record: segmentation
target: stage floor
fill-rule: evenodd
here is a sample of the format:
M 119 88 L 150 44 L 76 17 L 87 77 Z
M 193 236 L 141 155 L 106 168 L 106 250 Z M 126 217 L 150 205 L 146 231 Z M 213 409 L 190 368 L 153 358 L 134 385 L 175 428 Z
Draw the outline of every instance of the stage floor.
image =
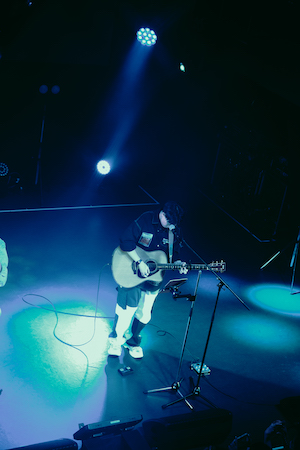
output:
M 0 449 L 6 449 L 66 438 L 72 439 L 80 424 L 87 424 L 141 415 L 146 420 L 194 413 L 184 401 L 162 408 L 168 403 L 181 398 L 176 390 L 147 394 L 143 391 L 171 386 L 180 379 L 180 393 L 184 396 L 193 392 L 193 384 L 199 381 L 200 395 L 188 398 L 196 412 L 213 409 L 211 403 L 232 413 L 232 429 L 224 442 L 224 447 L 242 433 L 250 433 L 253 442 L 261 441 L 265 430 L 272 421 L 283 418 L 277 406 L 281 400 L 299 395 L 300 296 L 291 294 L 288 261 L 291 254 L 287 252 L 271 263 L 263 272 L 260 268 L 276 250 L 276 243 L 269 244 L 261 243 L 205 199 L 200 199 L 198 209 L 188 215 L 184 227 L 186 245 L 183 250 L 186 261 L 199 263 L 196 253 L 207 262 L 224 259 L 228 267 L 222 278 L 231 288 L 223 287 L 217 298 L 219 281 L 212 273 L 202 272 L 194 304 L 183 298 L 173 299 L 171 293 L 161 293 L 155 303 L 151 322 L 143 331 L 144 359 L 134 361 L 125 350 L 120 358 L 107 357 L 108 337 L 113 321 L 116 293 L 116 284 L 111 273 L 111 255 L 125 226 L 144 211 L 156 208 L 155 202 L 148 197 L 144 203 L 109 205 L 94 208 L 1 212 L 1 238 L 6 242 L 10 260 L 8 283 L 1 290 L 1 358 L 0 375 L 1 385 Z M 190 369 L 191 363 L 201 361 L 212 324 L 205 360 L 211 374 L 198 379 L 197 373 Z M 187 282 L 181 288 L 182 294 L 195 294 L 198 271 L 189 271 Z M 127 377 L 121 376 L 117 369 L 129 365 L 134 371 Z M 182 361 L 180 357 L 189 318 L 190 324 Z M 177 272 L 167 272 L 166 280 L 179 277 Z

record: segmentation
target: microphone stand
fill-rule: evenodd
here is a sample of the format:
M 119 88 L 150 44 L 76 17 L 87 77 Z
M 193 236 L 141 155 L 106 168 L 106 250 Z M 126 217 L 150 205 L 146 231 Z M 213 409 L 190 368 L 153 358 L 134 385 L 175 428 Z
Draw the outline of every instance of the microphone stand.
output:
M 300 291 L 294 292 L 293 291 L 295 278 L 297 262 L 299 249 L 300 239 L 300 225 L 298 228 L 298 236 L 296 242 L 294 240 L 289 242 L 283 249 L 277 252 L 267 261 L 260 267 L 261 271 L 263 269 L 269 264 L 277 257 L 281 254 L 292 244 L 294 244 L 294 248 L 291 259 L 290 264 L 290 268 L 292 268 L 292 275 L 290 289 L 290 294 L 293 295 L 300 293 Z
M 169 403 L 165 405 L 163 405 L 163 408 L 165 408 L 172 405 L 177 403 L 183 400 L 189 405 L 191 404 L 186 400 L 191 397 L 196 396 L 200 397 L 212 406 L 212 407 L 217 408 L 217 406 L 205 397 L 204 396 L 200 394 L 200 380 L 204 363 L 209 342 L 213 324 L 214 320 L 220 292 L 223 286 L 223 284 L 221 281 L 218 285 L 218 291 L 216 300 L 211 320 L 211 322 L 206 342 L 204 351 L 201 362 L 196 385 L 194 385 L 194 388 L 192 392 L 184 396 L 183 396 L 179 399 Z M 190 408 L 194 410 L 194 407 Z
M 293 269 L 292 274 L 291 285 L 291 289 L 290 294 L 293 295 L 300 293 L 300 291 L 296 292 L 293 292 L 294 283 L 295 279 L 296 268 L 298 255 L 299 248 L 300 234 L 300 225 L 299 227 L 297 241 L 296 241 L 293 252 L 290 264 L 290 267 Z
M 43 205 L 43 192 L 42 187 L 41 166 L 42 150 L 43 140 L 45 123 L 46 109 L 46 105 L 45 103 L 44 107 L 42 120 L 40 137 L 38 153 L 36 170 L 35 183 L 36 187 L 37 186 L 39 182 L 40 192 L 40 201 L 42 207 Z
M 218 290 L 209 330 L 203 355 L 199 372 L 196 384 L 192 392 L 184 396 L 179 392 L 181 398 L 162 406 L 164 408 L 176 404 L 182 401 L 184 401 L 191 409 L 195 408 L 189 403 L 188 399 L 195 396 L 199 397 L 199 396 L 212 406 L 215 408 L 217 408 L 213 403 L 200 394 L 200 381 L 203 367 L 210 338 L 215 315 L 221 289 L 225 286 L 242 304 L 247 310 L 251 310 L 246 304 L 228 285 L 214 270 L 210 268 L 208 264 L 183 240 L 181 241 L 200 259 L 207 268 L 209 270 L 214 273 L 216 277 L 219 281 L 218 285 Z
M 184 338 L 181 351 L 177 373 L 175 380 L 171 385 L 166 387 L 144 391 L 144 394 L 150 394 L 160 392 L 171 391 L 176 392 L 180 395 L 181 399 L 179 400 L 184 400 L 187 406 L 193 411 L 194 408 L 189 401 L 185 399 L 183 395 L 180 391 L 180 386 L 183 378 L 180 379 L 180 374 L 182 366 L 183 358 L 187 340 L 189 330 L 197 294 L 200 278 L 202 272 L 198 271 L 194 295 L 189 294 L 183 295 L 177 294 L 178 286 L 174 288 L 171 285 L 170 289 L 167 284 L 166 287 L 161 291 L 163 292 L 169 289 L 172 290 L 172 294 L 174 298 L 187 298 L 191 303 L 190 311 L 187 322 L 186 327 Z M 165 408 L 169 405 L 163 405 L 162 408 Z

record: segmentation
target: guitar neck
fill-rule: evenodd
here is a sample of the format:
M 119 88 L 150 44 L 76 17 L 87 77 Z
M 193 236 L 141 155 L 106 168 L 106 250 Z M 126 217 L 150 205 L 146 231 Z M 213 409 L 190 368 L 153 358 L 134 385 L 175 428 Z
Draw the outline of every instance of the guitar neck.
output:
M 186 264 L 185 267 L 189 270 L 211 270 L 217 272 L 224 272 L 226 269 L 226 265 L 224 261 L 219 262 L 214 262 L 207 265 L 205 264 Z M 161 263 L 156 266 L 158 270 L 179 270 L 183 267 L 182 266 L 181 264 L 171 263 L 167 263 L 161 264 Z
M 180 264 L 166 263 L 164 264 L 157 264 L 157 268 L 161 270 L 180 270 L 181 267 L 182 269 L 182 265 Z M 189 270 L 205 270 L 209 268 L 204 264 L 186 264 L 185 267 Z

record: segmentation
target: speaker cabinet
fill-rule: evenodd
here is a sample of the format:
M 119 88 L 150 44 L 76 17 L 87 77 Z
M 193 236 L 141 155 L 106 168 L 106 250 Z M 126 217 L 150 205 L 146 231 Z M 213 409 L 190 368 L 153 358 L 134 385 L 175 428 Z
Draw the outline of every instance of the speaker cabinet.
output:
M 291 425 L 299 429 L 300 431 L 300 396 L 294 396 L 292 397 L 287 397 L 283 399 L 282 399 L 277 407 L 285 419 L 289 421 Z
M 159 450 L 174 450 L 176 449 L 185 450 L 212 445 L 218 445 L 222 443 L 230 433 L 232 426 L 232 413 L 223 409 L 211 409 L 206 411 L 193 412 L 186 414 L 145 421 L 143 424 L 144 436 L 151 448 L 156 448 Z

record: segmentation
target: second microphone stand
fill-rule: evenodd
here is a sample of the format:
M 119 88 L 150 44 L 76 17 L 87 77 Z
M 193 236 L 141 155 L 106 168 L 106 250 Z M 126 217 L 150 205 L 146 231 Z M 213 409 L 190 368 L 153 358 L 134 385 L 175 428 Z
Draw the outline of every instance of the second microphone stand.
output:
M 251 310 L 246 304 L 230 287 L 194 250 L 183 240 L 182 242 L 200 259 L 207 269 L 214 274 L 219 281 L 218 286 L 218 290 L 209 330 L 203 355 L 198 374 L 197 382 L 192 392 L 187 395 L 183 395 L 179 390 L 182 379 L 179 378 L 183 359 L 183 356 L 186 344 L 187 338 L 197 293 L 201 272 L 200 270 L 198 273 L 194 295 L 178 295 L 175 293 L 175 298 L 183 297 L 184 298 L 188 298 L 191 302 L 191 307 L 186 329 L 176 378 L 174 382 L 171 386 L 163 388 L 145 391 L 143 392 L 146 394 L 167 391 L 176 391 L 180 396 L 180 398 L 170 403 L 163 405 L 162 408 L 166 408 L 183 400 L 189 408 L 193 410 L 194 408 L 188 400 L 190 397 L 199 396 L 214 408 L 218 408 L 213 403 L 201 395 L 200 394 L 200 380 L 208 346 L 219 298 L 220 292 L 223 286 L 230 291 L 243 306 L 248 310 Z
M 199 370 L 197 382 L 192 392 L 185 396 L 181 395 L 181 398 L 174 401 L 163 406 L 164 408 L 172 405 L 182 401 L 189 405 L 188 399 L 192 397 L 199 396 L 212 406 L 216 408 L 216 407 L 212 402 L 208 400 L 200 394 L 200 380 L 202 373 L 202 368 L 204 367 L 204 363 L 213 325 L 214 320 L 219 298 L 220 292 L 223 286 L 227 288 L 247 310 L 251 310 L 245 303 L 230 287 L 214 270 L 210 269 L 203 259 L 184 241 L 183 241 L 188 248 L 193 251 L 193 252 L 205 265 L 216 277 L 219 281 L 218 285 L 218 290 L 209 330 L 203 355 Z
M 191 321 L 197 294 L 200 278 L 202 272 L 198 271 L 194 295 L 189 294 L 183 295 L 177 293 L 177 289 L 172 289 L 172 294 L 174 298 L 187 298 L 191 303 L 191 305 L 186 327 L 185 333 L 182 346 L 176 377 L 174 382 L 170 386 L 144 391 L 145 394 L 150 394 L 159 392 L 172 391 L 178 393 L 181 397 L 178 401 L 184 400 L 187 406 L 192 410 L 194 409 L 193 405 L 187 400 L 187 396 L 185 396 L 181 393 L 180 388 L 181 382 L 184 380 L 180 376 L 185 349 L 188 335 Z M 173 402 L 162 406 L 162 408 L 166 408 L 170 405 L 177 402 Z M 205 399 L 209 403 L 214 407 L 216 407 L 212 403 Z M 200 375 L 203 366 L 202 364 L 200 371 Z
M 183 396 L 181 398 L 167 404 L 163 406 L 165 408 L 181 401 L 185 401 L 188 405 L 189 403 L 187 399 L 196 396 L 200 397 L 208 403 L 215 408 L 218 408 L 213 403 L 206 398 L 200 394 L 200 379 L 202 374 L 202 370 L 204 366 L 204 363 L 209 342 L 213 324 L 217 307 L 218 302 L 220 293 L 221 290 L 224 285 L 223 281 L 218 282 L 218 290 L 214 308 L 212 315 L 211 322 L 209 330 L 207 337 L 206 344 L 204 350 L 203 356 L 201 361 L 199 371 L 197 370 L 198 373 L 197 382 L 192 392 L 187 395 Z
M 300 226 L 298 226 L 298 235 L 296 241 L 290 241 L 283 249 L 278 251 L 266 262 L 259 268 L 262 270 L 268 265 L 276 258 L 286 250 L 289 246 L 293 244 L 295 246 L 294 247 L 290 263 L 290 267 L 292 270 L 292 275 L 290 287 L 290 294 L 292 295 L 299 294 L 300 292 L 300 291 L 293 292 L 295 280 L 296 271 L 298 255 L 299 251 L 300 239 Z

